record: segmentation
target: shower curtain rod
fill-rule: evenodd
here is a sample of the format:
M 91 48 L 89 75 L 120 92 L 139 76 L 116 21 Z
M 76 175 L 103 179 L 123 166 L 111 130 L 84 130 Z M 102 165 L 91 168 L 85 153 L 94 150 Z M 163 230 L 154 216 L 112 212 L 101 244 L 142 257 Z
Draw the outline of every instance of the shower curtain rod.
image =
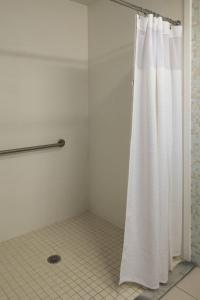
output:
M 109 0 L 120 5 L 125 6 L 134 10 L 145 15 L 150 14 L 152 14 L 157 17 L 163 17 L 161 18 L 165 21 L 167 21 L 171 24 L 174 25 L 178 26 L 176 25 L 181 25 L 181 21 L 177 20 L 173 20 L 167 17 L 165 17 L 153 11 L 146 9 L 143 8 L 133 4 L 124 0 Z

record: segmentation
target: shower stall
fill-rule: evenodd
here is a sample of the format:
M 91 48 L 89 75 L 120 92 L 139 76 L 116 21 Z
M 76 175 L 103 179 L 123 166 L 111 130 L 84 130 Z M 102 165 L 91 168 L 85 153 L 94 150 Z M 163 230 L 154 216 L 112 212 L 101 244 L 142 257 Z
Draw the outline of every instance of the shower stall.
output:
M 0 197 L 0 275 L 0 299 L 27 299 L 27 295 L 33 299 L 134 299 L 145 291 L 140 282 L 125 283 L 119 285 L 120 268 L 123 249 L 130 164 L 133 105 L 137 13 L 139 18 L 151 15 L 167 24 L 169 29 L 183 27 L 183 88 L 182 92 L 183 152 L 182 176 L 179 180 L 183 183 L 181 216 L 182 224 L 181 256 L 176 261 L 191 261 L 190 220 L 191 198 L 190 185 L 191 180 L 190 167 L 190 123 L 191 7 L 190 1 L 178 0 L 61 0 L 57 1 L 53 0 L 9 0 L 0 2 L 0 85 L 0 176 L 1 180 Z M 188 263 L 184 274 L 193 267 Z M 141 211 L 138 219 L 145 212 Z

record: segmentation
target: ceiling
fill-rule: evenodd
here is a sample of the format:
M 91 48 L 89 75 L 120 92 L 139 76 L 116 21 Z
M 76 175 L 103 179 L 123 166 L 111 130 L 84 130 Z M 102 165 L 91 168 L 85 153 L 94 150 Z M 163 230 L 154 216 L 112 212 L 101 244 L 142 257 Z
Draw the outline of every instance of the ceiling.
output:
M 88 5 L 92 2 L 94 2 L 94 0 L 70 0 L 76 2 L 83 4 Z

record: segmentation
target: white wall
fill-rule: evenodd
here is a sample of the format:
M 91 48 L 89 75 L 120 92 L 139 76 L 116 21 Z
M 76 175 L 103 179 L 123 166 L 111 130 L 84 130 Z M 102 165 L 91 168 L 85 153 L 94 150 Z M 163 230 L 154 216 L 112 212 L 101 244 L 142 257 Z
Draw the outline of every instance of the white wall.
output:
M 87 7 L 65 0 L 0 0 L 0 149 L 50 143 L 54 142 L 61 138 L 66 139 L 66 145 L 63 149 L 46 150 L 37 152 L 18 154 L 0 158 L 0 240 L 4 240 L 40 227 L 78 214 L 87 209 L 87 202 L 88 131 L 88 71 L 87 67 L 88 49 Z
M 90 174 L 89 178 L 90 186 L 90 205 L 92 211 L 113 223 L 121 227 L 124 225 L 128 176 L 129 144 L 130 142 L 131 124 L 132 96 L 132 83 L 134 32 L 135 28 L 134 21 L 134 11 L 106 0 L 95 0 L 89 7 L 89 111 L 90 149 Z M 174 19 L 182 19 L 183 4 L 183 0 L 132 0 L 133 3 L 158 12 Z

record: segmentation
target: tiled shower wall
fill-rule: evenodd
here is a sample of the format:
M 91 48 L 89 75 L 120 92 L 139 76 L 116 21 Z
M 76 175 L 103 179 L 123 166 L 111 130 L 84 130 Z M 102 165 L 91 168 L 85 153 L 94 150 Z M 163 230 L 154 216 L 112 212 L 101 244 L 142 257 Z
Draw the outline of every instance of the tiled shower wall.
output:
M 200 264 L 200 0 L 193 0 L 193 11 L 192 46 L 192 58 L 193 56 L 192 65 L 192 258 L 194 262 Z

